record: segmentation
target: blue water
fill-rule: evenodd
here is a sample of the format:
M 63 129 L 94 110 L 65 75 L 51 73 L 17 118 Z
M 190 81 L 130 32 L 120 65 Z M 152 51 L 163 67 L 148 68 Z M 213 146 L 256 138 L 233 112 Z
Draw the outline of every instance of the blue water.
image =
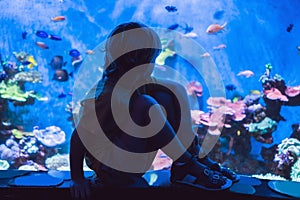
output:
M 273 67 L 272 74 L 278 73 L 283 77 L 288 85 L 293 86 L 300 85 L 299 72 L 300 55 L 297 47 L 300 43 L 299 37 L 300 33 L 300 15 L 299 11 L 300 1 L 296 0 L 283 1 L 277 0 L 254 1 L 220 0 L 211 1 L 197 0 L 184 1 L 176 0 L 164 0 L 160 1 L 146 0 L 120 0 L 116 1 L 104 0 L 100 1 L 68 0 L 0 0 L 0 13 L 1 17 L 0 24 L 0 52 L 2 56 L 7 56 L 9 61 L 17 61 L 12 53 L 24 51 L 34 56 L 38 64 L 37 68 L 43 75 L 43 82 L 35 84 L 26 83 L 26 90 L 34 90 L 49 98 L 49 101 L 35 101 L 34 105 L 19 107 L 9 105 L 16 124 L 23 126 L 25 131 L 32 131 L 33 127 L 37 125 L 41 128 L 54 125 L 59 127 L 66 132 L 68 142 L 73 128 L 71 123 L 66 119 L 70 116 L 65 110 L 66 104 L 72 101 L 72 96 L 68 95 L 64 98 L 58 98 L 59 92 L 72 92 L 75 77 L 71 78 L 65 82 L 59 82 L 52 80 L 53 72 L 49 64 L 53 56 L 62 55 L 67 63 L 64 68 L 70 72 L 75 71 L 75 67 L 71 65 L 71 58 L 66 52 L 74 48 L 80 50 L 84 60 L 88 55 L 84 52 L 89 49 L 93 49 L 106 38 L 107 34 L 118 24 L 129 21 L 140 21 L 152 27 L 159 27 L 166 28 L 175 23 L 182 25 L 188 24 L 198 36 L 195 40 L 210 54 L 218 69 L 224 84 L 234 84 L 240 94 L 247 95 L 249 91 L 255 89 L 262 91 L 261 84 L 258 80 L 265 70 L 265 64 L 271 63 Z M 292 132 L 291 125 L 300 122 L 300 107 L 282 107 L 282 114 L 288 121 L 279 123 L 277 131 L 273 134 L 274 138 L 274 144 L 278 143 Z M 222 24 L 228 22 L 225 30 L 217 34 L 211 35 L 206 34 L 205 30 L 210 24 L 217 23 Z M 55 41 L 48 39 L 41 39 L 32 33 L 36 30 L 42 30 L 62 37 L 62 41 Z M 177 68 L 188 79 L 201 78 L 188 66 L 185 70 Z M 238 72 L 245 69 L 250 69 L 255 73 L 253 77 L 248 78 L 236 76 Z M 252 154 L 258 154 L 261 146 L 267 146 L 254 141 L 253 145 L 257 147 L 252 149 Z M 51 18 L 59 15 L 65 16 L 67 20 L 60 22 L 52 22 Z M 35 45 L 35 41 L 44 41 L 50 49 L 42 49 Z M 164 6 L 173 5 L 177 7 L 178 11 L 173 13 L 167 12 Z M 212 48 L 220 44 L 226 44 L 227 48 L 216 51 Z M 28 32 L 27 38 L 23 40 L 20 34 L 24 31 Z M 295 24 L 290 32 L 285 31 L 289 24 Z M 204 84 L 204 98 L 208 97 L 207 90 Z M 68 149 L 67 143 L 64 150 Z

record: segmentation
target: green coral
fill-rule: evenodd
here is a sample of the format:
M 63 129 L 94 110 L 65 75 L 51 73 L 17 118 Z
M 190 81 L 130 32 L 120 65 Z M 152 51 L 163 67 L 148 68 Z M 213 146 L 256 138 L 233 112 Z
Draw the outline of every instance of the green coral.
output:
M 16 139 L 22 139 L 23 136 L 34 136 L 34 133 L 32 132 L 23 132 L 16 129 L 14 129 L 13 128 L 12 133 Z
M 293 180 L 291 181 L 295 181 L 300 182 L 300 159 L 298 159 L 297 162 L 295 162 L 291 169 L 290 178 Z
M 47 98 L 42 97 L 38 94 L 34 94 L 34 91 L 29 91 L 25 92 L 20 89 L 16 82 L 10 81 L 9 80 L 7 84 L 3 81 L 0 84 L 0 94 L 2 98 L 12 100 L 23 102 L 28 101 L 26 100 L 30 97 L 35 98 L 38 100 L 47 100 Z
M 169 57 L 174 56 L 176 52 L 172 50 L 168 47 L 169 43 L 170 42 L 166 39 L 162 39 L 161 41 L 162 47 L 163 47 L 161 52 L 157 57 L 155 61 L 156 64 L 159 65 L 163 65 L 165 64 L 165 60 Z
M 254 133 L 252 132 L 256 133 L 260 133 L 261 135 L 264 134 L 269 133 L 270 129 L 273 130 L 276 128 L 277 124 L 277 122 L 268 117 L 266 117 L 260 122 L 256 123 L 252 123 L 248 125 L 248 131 Z

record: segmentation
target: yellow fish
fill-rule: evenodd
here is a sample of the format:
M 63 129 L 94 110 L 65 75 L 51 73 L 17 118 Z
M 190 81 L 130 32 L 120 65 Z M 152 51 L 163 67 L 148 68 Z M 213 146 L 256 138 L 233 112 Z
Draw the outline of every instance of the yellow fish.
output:
M 36 61 L 32 55 L 31 55 L 27 57 L 27 61 L 31 63 L 30 64 L 26 66 L 30 69 L 31 69 L 35 66 L 37 66 L 37 62 Z
M 260 91 L 256 90 L 250 90 L 250 94 L 252 94 L 261 95 Z

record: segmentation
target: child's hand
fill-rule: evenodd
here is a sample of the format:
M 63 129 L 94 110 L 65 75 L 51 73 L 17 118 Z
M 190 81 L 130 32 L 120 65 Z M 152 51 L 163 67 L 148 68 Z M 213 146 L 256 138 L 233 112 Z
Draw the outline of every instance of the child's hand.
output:
M 71 186 L 70 187 L 71 193 L 71 197 L 74 199 L 89 199 L 91 195 L 90 184 L 88 179 L 80 179 L 78 180 L 72 180 Z

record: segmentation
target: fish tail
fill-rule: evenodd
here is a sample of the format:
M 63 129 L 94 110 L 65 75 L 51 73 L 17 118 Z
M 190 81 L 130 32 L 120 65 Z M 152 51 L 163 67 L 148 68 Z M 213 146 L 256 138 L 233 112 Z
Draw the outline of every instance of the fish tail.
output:
M 224 29 L 227 24 L 227 22 L 225 22 L 221 27 Z

